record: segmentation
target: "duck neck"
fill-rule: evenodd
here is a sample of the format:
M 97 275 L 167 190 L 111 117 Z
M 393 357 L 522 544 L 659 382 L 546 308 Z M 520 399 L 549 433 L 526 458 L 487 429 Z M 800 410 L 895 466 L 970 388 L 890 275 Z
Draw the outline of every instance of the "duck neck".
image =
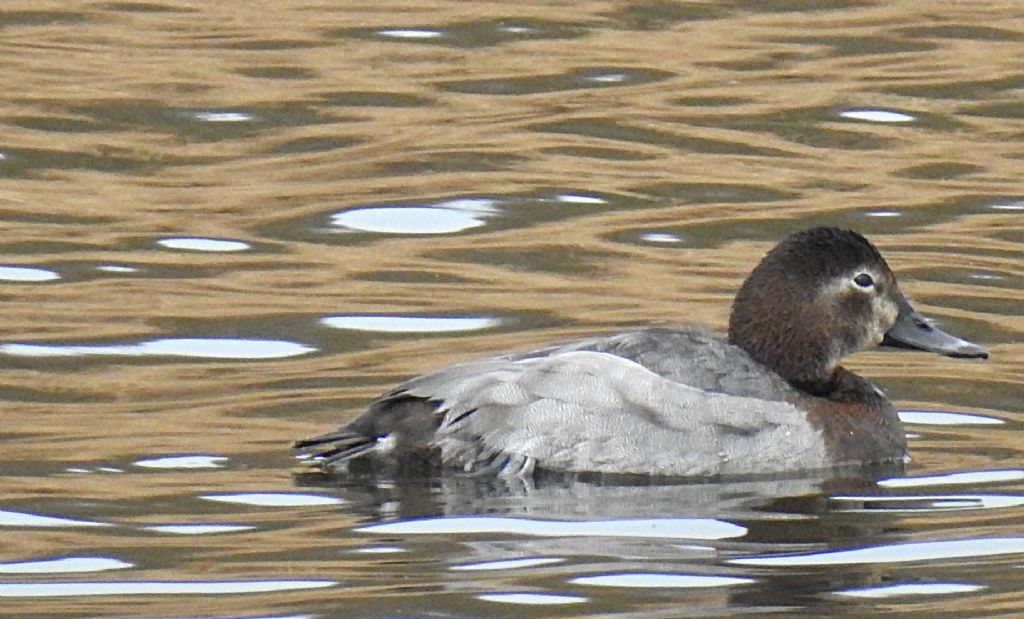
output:
M 753 347 L 749 348 L 742 346 L 757 361 L 776 372 L 797 389 L 821 397 L 826 397 L 835 390 L 839 374 L 834 355 L 815 341 L 797 342 L 789 341 L 786 346 L 774 346 L 758 349 Z
M 842 368 L 836 368 L 824 379 L 815 379 L 811 380 L 799 379 L 787 379 L 788 382 L 796 388 L 801 391 L 817 397 L 828 398 L 835 393 L 840 382 L 840 375 L 843 370 Z
M 774 324 L 761 324 L 755 320 L 737 320 L 730 325 L 729 341 L 747 352 L 754 360 L 778 374 L 797 389 L 821 397 L 826 397 L 835 390 L 838 374 L 839 351 L 833 349 L 825 328 L 828 324 L 821 320 L 793 320 L 792 324 L 801 325 L 801 328 L 778 331 Z

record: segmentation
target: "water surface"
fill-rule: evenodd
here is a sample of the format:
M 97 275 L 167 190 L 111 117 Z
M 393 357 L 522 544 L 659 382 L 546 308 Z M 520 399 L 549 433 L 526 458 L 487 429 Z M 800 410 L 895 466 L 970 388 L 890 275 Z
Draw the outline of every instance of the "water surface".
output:
M 7 366 L 0 394 L 0 599 L 8 617 L 651 617 L 759 615 L 956 617 L 1024 612 L 1019 584 L 1024 556 L 1024 468 L 1019 435 L 1024 397 L 1024 205 L 1020 54 L 1024 24 L 1015 4 L 926 5 L 864 1 L 552 3 L 197 3 L 147 2 L 6 3 L 1 16 L 5 106 L 0 115 L 0 284 L 5 319 L 0 329 L 0 359 Z M 814 224 L 854 226 L 880 245 L 918 307 L 952 332 L 989 346 L 993 358 L 979 363 L 897 351 L 860 353 L 848 365 L 882 384 L 903 412 L 914 458 L 906 473 L 865 480 L 808 477 L 723 484 L 611 484 L 541 480 L 536 485 L 477 484 L 458 479 L 324 479 L 303 475 L 287 450 L 291 441 L 342 423 L 391 383 L 443 364 L 641 323 L 695 321 L 723 327 L 734 290 L 752 265 L 781 235 Z

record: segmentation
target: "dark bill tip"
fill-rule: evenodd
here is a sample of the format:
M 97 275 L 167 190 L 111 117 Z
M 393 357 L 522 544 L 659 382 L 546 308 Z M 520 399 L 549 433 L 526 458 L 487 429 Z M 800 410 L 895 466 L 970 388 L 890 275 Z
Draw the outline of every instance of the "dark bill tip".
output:
M 896 322 L 885 335 L 881 345 L 886 346 L 927 351 L 951 357 L 962 358 L 988 358 L 989 353 L 984 347 L 948 334 L 932 325 L 905 300 L 901 298 L 899 315 Z

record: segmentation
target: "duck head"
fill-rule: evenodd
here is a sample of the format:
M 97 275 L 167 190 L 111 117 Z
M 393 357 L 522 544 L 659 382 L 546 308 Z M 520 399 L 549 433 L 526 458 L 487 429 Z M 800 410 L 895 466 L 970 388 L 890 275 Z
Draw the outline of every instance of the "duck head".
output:
M 877 249 L 861 235 L 853 231 L 827 227 L 818 227 L 793 234 L 782 241 L 765 256 L 747 278 L 736 295 L 729 322 L 729 341 L 747 351 L 757 361 L 776 372 L 796 386 L 812 393 L 826 392 L 839 361 L 848 354 L 882 344 L 927 351 L 954 357 L 988 357 L 986 349 L 936 329 L 913 308 L 900 291 L 895 275 Z

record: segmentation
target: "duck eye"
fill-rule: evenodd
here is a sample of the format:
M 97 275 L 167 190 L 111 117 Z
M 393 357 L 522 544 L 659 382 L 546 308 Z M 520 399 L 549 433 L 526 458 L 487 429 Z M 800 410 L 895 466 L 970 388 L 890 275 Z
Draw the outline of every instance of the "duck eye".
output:
M 861 288 L 866 289 L 870 288 L 874 286 L 874 280 L 869 274 L 865 273 L 860 273 L 853 278 L 854 283 Z

